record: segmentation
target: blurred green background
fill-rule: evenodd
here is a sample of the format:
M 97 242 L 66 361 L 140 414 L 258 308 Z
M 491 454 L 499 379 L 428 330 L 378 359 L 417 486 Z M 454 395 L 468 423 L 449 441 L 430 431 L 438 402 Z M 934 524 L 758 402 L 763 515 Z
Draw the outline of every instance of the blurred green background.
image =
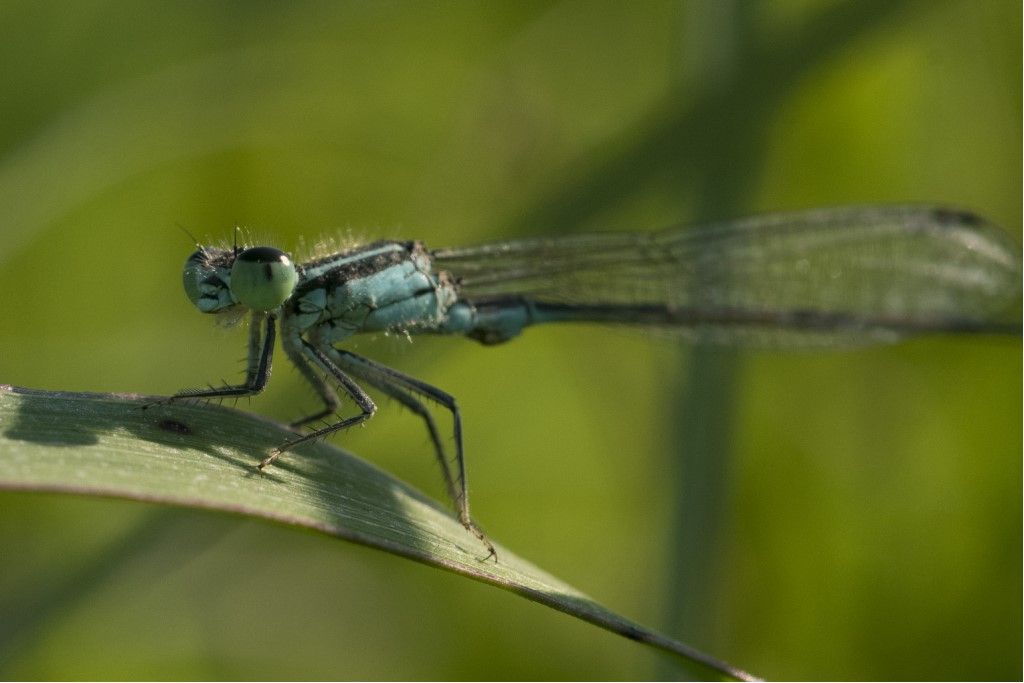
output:
M 862 202 L 940 202 L 972 207 L 1021 239 L 1021 27 L 1019 2 L 543 2 L 5 2 L 0 7 L 0 382 L 40 388 L 161 394 L 238 375 L 245 332 L 219 329 L 186 303 L 179 270 L 193 246 L 178 226 L 210 240 L 226 239 L 236 224 L 287 249 L 328 234 L 417 238 L 435 246 L 586 229 L 643 229 L 749 213 Z M 597 327 L 534 329 L 512 344 L 489 349 L 461 339 L 362 339 L 354 348 L 454 393 L 463 408 L 474 515 L 492 537 L 625 615 L 668 632 L 756 674 L 774 678 L 1018 679 L 1021 675 L 1021 354 L 1019 341 L 992 338 L 919 340 L 894 347 L 823 353 L 715 353 Z M 0 675 L 4 678 L 620 679 L 681 675 L 648 649 L 490 587 L 327 537 L 211 513 L 57 495 L 2 493 L 0 497 Z M 422 425 L 391 403 L 367 426 L 334 441 L 441 498 L 443 493 Z M 282 356 L 269 389 L 250 409 L 281 419 L 295 418 L 314 403 Z

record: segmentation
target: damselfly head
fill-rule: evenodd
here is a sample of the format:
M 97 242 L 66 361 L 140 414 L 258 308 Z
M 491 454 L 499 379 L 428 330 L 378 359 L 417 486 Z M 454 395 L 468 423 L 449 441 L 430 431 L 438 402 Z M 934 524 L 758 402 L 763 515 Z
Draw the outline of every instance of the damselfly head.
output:
M 186 294 L 191 302 L 203 313 L 217 313 L 237 304 L 231 294 L 231 270 L 236 259 L 233 250 L 202 246 L 187 258 L 183 271 L 183 283 Z
M 272 247 L 262 246 L 246 248 L 233 245 L 229 248 L 201 247 L 187 259 L 183 272 L 183 285 L 189 300 L 203 313 L 219 313 L 235 306 L 261 312 L 274 310 L 290 297 L 298 281 L 298 270 L 287 253 Z

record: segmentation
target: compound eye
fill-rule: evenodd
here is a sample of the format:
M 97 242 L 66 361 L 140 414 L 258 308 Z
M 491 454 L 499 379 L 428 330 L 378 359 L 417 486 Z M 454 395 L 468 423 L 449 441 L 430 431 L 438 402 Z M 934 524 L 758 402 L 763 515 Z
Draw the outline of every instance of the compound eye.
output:
M 183 283 L 187 296 L 192 303 L 198 306 L 203 293 L 200 287 L 201 281 L 205 278 L 207 269 L 202 262 L 202 251 L 197 251 L 187 259 L 183 272 Z
M 202 312 L 214 312 L 232 304 L 226 285 L 218 275 L 216 267 L 211 264 L 211 256 L 216 256 L 215 252 L 205 249 L 200 249 L 191 255 L 186 261 L 183 271 L 183 283 L 185 291 L 190 301 Z
M 278 307 L 290 297 L 298 281 L 298 275 L 294 264 L 286 253 L 271 247 L 253 247 L 245 250 L 238 254 L 231 269 L 230 285 L 233 296 L 243 305 L 255 311 L 269 311 Z

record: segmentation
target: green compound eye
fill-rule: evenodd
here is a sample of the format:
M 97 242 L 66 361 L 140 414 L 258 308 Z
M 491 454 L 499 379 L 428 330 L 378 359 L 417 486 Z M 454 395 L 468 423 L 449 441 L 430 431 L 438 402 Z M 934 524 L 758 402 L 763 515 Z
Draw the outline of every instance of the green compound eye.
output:
M 233 300 L 227 283 L 229 279 L 229 270 L 234 261 L 234 254 L 229 250 L 203 247 L 192 254 L 186 262 L 183 271 L 183 283 L 186 294 L 191 302 L 203 313 L 216 313 L 234 306 L 237 302 Z
M 202 280 L 205 276 L 204 260 L 205 254 L 202 250 L 198 250 L 187 259 L 183 272 L 183 283 L 187 296 L 192 303 L 198 306 L 203 294 L 200 285 Z
M 243 251 L 237 256 L 231 270 L 231 293 L 243 305 L 255 311 L 269 311 L 275 309 L 290 297 L 298 281 L 298 275 L 294 265 L 286 253 L 271 247 L 254 247 Z

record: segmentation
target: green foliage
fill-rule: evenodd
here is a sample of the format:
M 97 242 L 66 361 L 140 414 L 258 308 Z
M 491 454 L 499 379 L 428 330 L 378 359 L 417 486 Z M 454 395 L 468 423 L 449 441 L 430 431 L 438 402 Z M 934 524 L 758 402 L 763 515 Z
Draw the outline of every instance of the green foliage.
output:
M 115 497 L 235 513 L 307 528 L 373 547 L 492 584 L 680 657 L 689 669 L 703 678 L 728 676 L 750 679 L 747 675 L 615 614 L 576 590 L 499 547 L 499 559 L 490 556 L 487 547 L 428 499 L 389 475 L 336 448 L 319 444 L 308 453 L 279 459 L 272 470 L 255 472 L 253 466 L 272 445 L 288 440 L 291 432 L 253 416 L 214 406 L 153 405 L 151 399 L 92 394 L 52 393 L 0 386 L 0 423 L 9 426 L 0 437 L 0 489 L 56 492 Z M 4 632 L 8 646 L 15 643 L 25 625 L 20 623 Z

